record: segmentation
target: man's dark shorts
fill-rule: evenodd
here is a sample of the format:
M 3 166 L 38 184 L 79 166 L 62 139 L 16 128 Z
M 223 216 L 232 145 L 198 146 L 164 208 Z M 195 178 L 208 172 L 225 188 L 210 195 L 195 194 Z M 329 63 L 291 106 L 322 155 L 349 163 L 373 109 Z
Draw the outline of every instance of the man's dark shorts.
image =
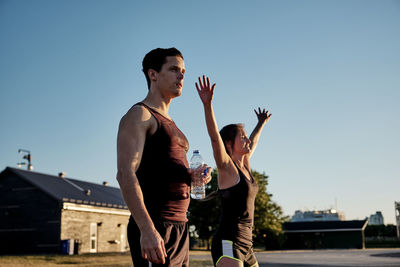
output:
M 189 266 L 189 243 L 188 226 L 186 222 L 162 221 L 154 222 L 156 228 L 164 241 L 167 255 L 166 262 L 165 264 L 149 264 L 149 261 L 142 259 L 140 243 L 140 232 L 133 218 L 131 216 L 128 226 L 128 242 L 129 242 L 132 259 L 135 267 L 163 266 L 167 266 L 171 267 L 180 266 L 186 267 Z

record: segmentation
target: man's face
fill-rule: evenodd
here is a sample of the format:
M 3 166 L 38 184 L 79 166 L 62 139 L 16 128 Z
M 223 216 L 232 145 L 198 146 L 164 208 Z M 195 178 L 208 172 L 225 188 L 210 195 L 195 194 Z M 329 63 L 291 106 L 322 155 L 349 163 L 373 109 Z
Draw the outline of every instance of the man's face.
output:
M 163 94 L 167 94 L 170 97 L 176 97 L 181 95 L 182 91 L 184 77 L 185 71 L 184 60 L 180 57 L 174 56 L 166 57 L 166 63 L 162 67 L 160 71 L 156 75 L 156 83 L 159 88 Z

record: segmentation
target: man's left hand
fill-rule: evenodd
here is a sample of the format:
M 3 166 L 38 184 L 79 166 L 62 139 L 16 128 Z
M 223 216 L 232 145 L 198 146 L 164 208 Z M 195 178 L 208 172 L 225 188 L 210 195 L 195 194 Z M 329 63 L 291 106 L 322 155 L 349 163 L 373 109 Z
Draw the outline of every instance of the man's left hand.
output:
M 189 172 L 191 176 L 192 182 L 200 182 L 204 184 L 208 184 L 211 180 L 212 178 L 211 174 L 213 170 L 213 168 L 205 164 L 202 165 L 195 169 L 189 169 Z

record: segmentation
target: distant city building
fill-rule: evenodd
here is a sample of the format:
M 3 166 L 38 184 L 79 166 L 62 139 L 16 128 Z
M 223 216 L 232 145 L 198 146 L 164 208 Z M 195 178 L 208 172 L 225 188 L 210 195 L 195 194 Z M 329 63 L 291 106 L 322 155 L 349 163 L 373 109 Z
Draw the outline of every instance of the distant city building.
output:
M 397 233 L 397 237 L 400 238 L 400 202 L 395 202 L 395 211 L 396 221 Z
M 292 222 L 285 222 L 283 225 L 283 229 L 286 237 L 285 246 L 289 249 L 351 249 L 356 248 L 361 249 L 365 248 L 365 236 L 364 232 L 368 222 L 367 218 L 364 220 L 340 221 L 339 220 L 333 221 L 314 221 Z
M 378 211 L 374 214 L 370 215 L 369 219 L 369 223 L 367 224 L 372 225 L 383 225 L 384 223 L 384 219 L 382 213 L 383 212 Z
M 334 209 L 329 209 L 327 210 L 304 211 L 296 210 L 295 213 L 291 218 L 291 222 L 298 222 L 317 221 L 344 221 L 345 217 L 343 213 L 339 212 Z

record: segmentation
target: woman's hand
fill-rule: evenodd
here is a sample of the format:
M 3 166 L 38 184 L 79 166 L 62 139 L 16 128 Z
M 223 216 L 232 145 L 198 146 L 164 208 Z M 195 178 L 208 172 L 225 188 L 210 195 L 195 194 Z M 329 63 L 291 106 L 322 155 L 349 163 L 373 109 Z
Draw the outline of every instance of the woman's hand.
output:
M 199 85 L 196 81 L 195 85 L 202 102 L 204 105 L 209 104 L 211 104 L 213 98 L 214 90 L 216 84 L 214 83 L 211 87 L 210 85 L 210 81 L 208 77 L 206 77 L 203 74 L 202 81 L 200 77 L 198 77 L 199 83 Z
M 264 123 L 268 122 L 272 114 L 270 114 L 268 110 L 266 112 L 265 107 L 262 111 L 260 107 L 259 106 L 258 111 L 255 108 L 254 110 L 258 119 L 259 124 L 260 123 Z

